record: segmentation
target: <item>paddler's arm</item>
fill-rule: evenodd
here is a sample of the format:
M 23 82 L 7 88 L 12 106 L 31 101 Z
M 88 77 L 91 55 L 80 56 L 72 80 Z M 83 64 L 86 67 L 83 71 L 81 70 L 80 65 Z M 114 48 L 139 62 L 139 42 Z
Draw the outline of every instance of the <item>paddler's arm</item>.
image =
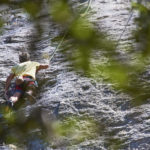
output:
M 37 68 L 36 72 L 37 72 L 43 69 L 46 69 L 50 66 L 46 64 L 42 64 Z
M 8 89 L 12 80 L 15 76 L 16 75 L 12 73 L 7 77 L 6 81 L 5 90 L 6 93 Z

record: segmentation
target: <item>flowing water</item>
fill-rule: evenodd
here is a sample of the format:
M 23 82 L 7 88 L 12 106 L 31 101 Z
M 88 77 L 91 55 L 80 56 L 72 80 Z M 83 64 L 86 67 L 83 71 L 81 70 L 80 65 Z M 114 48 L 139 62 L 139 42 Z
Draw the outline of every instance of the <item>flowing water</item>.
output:
M 50 68 L 44 72 L 40 72 L 38 75 L 39 86 L 35 103 L 23 106 L 21 110 L 17 112 L 18 116 L 11 114 L 16 119 L 10 119 L 2 120 L 0 131 L 1 135 L 0 139 L 1 145 L 0 149 L 16 149 L 15 145 L 21 149 L 30 149 L 34 150 L 47 149 L 98 149 L 102 150 L 113 149 L 141 149 L 146 150 L 150 149 L 149 142 L 150 144 L 150 120 L 149 116 L 150 112 L 150 104 L 144 104 L 137 107 L 131 108 L 129 104 L 130 98 L 121 93 L 112 89 L 110 85 L 99 81 L 99 83 L 92 79 L 87 78 L 76 73 L 72 69 L 61 53 L 57 51 L 55 56 L 50 65 Z M 34 26 L 29 20 L 27 14 L 20 9 L 11 8 L 6 6 L 0 6 L 0 15 L 7 21 L 0 37 L 0 96 L 3 100 L 4 86 L 6 78 L 10 72 L 12 66 L 18 63 L 18 54 L 21 48 L 29 49 L 29 43 L 31 36 L 36 39 L 36 35 L 33 36 Z M 90 20 L 96 23 L 99 27 L 110 34 L 109 38 L 112 38 L 117 41 L 122 33 L 124 29 L 128 19 L 131 14 L 131 6 L 129 0 L 96 0 L 92 2 L 91 7 L 94 13 Z M 46 24 L 47 17 L 43 17 L 42 24 L 44 31 L 41 39 L 36 42 L 36 50 L 28 50 L 31 55 L 32 60 L 47 64 L 48 60 L 42 57 L 48 53 L 52 54 L 57 44 L 52 44 L 51 40 L 58 34 L 57 26 L 52 23 Z M 122 37 L 118 48 L 124 54 L 125 47 L 129 46 L 133 41 L 132 40 L 131 32 L 135 27 L 133 20 L 136 15 L 135 11 Z M 51 115 L 56 109 L 60 101 L 59 113 L 55 119 L 53 115 Z M 54 131 L 51 130 L 51 126 L 55 126 Z M 56 134 L 53 137 L 53 131 Z

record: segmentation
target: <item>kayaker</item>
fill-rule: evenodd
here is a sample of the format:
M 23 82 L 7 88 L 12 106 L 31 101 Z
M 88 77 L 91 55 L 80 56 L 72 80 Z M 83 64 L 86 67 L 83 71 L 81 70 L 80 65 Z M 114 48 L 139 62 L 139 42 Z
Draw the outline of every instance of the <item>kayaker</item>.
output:
M 26 52 L 22 52 L 19 56 L 19 58 L 20 64 L 16 65 L 17 66 L 12 67 L 10 75 L 7 78 L 5 88 L 5 96 L 7 100 L 6 103 L 8 105 L 11 107 L 16 103 L 23 94 L 25 92 L 32 97 L 33 97 L 34 92 L 36 88 L 36 76 L 37 72 L 43 69 L 46 69 L 50 66 L 46 64 L 41 64 L 37 62 L 33 61 L 30 61 L 30 55 Z M 15 77 L 15 85 L 13 93 L 9 98 L 8 94 L 9 88 L 11 84 L 11 82 Z

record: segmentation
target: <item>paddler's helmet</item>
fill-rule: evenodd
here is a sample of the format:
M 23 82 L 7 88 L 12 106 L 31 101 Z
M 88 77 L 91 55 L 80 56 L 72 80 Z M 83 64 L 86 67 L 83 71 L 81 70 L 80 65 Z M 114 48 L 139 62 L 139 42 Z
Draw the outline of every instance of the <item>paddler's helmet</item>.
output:
M 20 63 L 22 63 L 30 60 L 30 56 L 28 52 L 21 52 L 19 55 L 19 59 Z

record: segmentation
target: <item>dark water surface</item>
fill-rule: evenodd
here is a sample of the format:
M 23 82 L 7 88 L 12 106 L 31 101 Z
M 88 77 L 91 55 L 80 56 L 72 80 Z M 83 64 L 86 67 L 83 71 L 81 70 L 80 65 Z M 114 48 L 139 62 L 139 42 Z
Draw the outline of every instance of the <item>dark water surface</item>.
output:
M 142 149 L 146 150 L 150 149 L 149 145 L 150 141 L 150 104 L 145 104 L 132 108 L 129 107 L 129 98 L 126 96 L 118 92 L 111 89 L 111 85 L 100 82 L 99 83 L 93 80 L 80 75 L 71 70 L 70 66 L 61 53 L 58 50 L 49 69 L 44 72 L 39 72 L 38 77 L 39 87 L 37 93 L 36 102 L 33 104 L 28 104 L 27 99 L 23 106 L 17 111 L 17 115 L 11 113 L 12 117 L 6 116 L 5 119 L 0 119 L 1 123 L 0 131 L 1 137 L 0 141 L 2 145 L 0 149 L 26 149 L 30 150 L 57 149 L 96 149 L 105 150 L 118 148 L 121 149 Z M 29 42 L 31 38 L 35 29 L 33 24 L 29 20 L 28 15 L 20 9 L 16 9 L 5 6 L 0 6 L 0 15 L 7 21 L 0 37 L 0 96 L 3 100 L 4 86 L 6 78 L 10 72 L 12 66 L 18 63 L 18 54 L 21 48 L 23 47 L 28 50 L 31 55 L 32 60 L 42 63 L 48 63 L 48 59 L 43 58 L 48 54 L 52 54 L 57 44 L 50 41 L 58 35 L 58 31 L 57 26 L 52 23 L 47 24 L 48 19 L 46 16 L 42 18 L 42 24 L 44 31 L 41 39 L 36 42 L 36 51 L 29 51 Z M 130 14 L 130 1 L 126 0 L 123 1 L 119 0 L 94 0 L 91 6 L 94 12 L 95 12 L 91 18 L 91 22 L 96 22 L 102 29 L 110 34 L 110 38 L 119 39 Z M 131 30 L 135 28 L 133 21 L 133 19 L 136 15 L 136 11 L 128 26 L 126 31 L 122 37 L 121 44 L 118 49 L 124 49 L 134 41 L 131 40 Z M 60 101 L 59 114 L 57 119 L 53 114 L 56 109 Z

